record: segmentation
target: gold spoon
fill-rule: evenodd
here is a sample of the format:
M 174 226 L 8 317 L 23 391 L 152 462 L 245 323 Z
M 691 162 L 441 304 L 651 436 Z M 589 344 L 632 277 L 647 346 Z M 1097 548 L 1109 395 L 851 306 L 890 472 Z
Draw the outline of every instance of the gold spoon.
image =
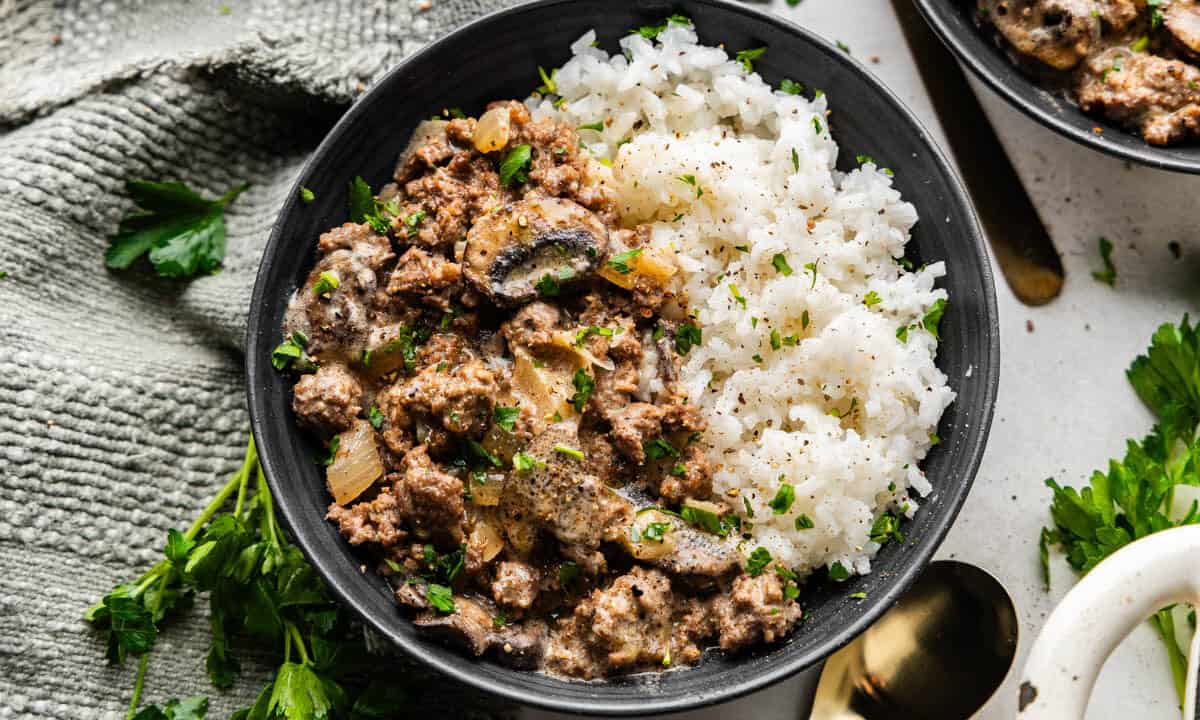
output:
M 993 695 L 1009 671 L 1017 648 L 1018 626 L 1013 602 L 998 580 L 975 566 L 954 561 L 932 562 L 913 586 L 878 622 L 827 661 L 820 679 L 810 720 L 966 720 Z

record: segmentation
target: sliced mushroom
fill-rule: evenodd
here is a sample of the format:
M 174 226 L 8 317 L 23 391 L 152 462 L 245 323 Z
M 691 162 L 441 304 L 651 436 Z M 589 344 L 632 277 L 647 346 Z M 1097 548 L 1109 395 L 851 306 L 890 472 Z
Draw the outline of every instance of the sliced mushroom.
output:
M 1058 70 L 1068 70 L 1077 66 L 1100 37 L 1101 19 L 1092 12 L 1096 7 L 1091 0 L 979 0 L 980 15 L 989 20 L 1019 54 L 1031 57 Z
M 478 220 L 469 232 L 464 252 L 464 274 L 475 287 L 499 305 L 509 307 L 532 301 L 538 297 L 538 283 L 544 282 L 543 288 L 555 292 L 559 286 L 574 282 L 596 271 L 607 250 L 608 236 L 605 226 L 592 212 L 572 201 L 558 198 L 533 197 L 508 205 Z
M 418 614 L 413 623 L 430 635 L 462 648 L 476 656 L 483 655 L 486 651 L 500 662 L 519 669 L 529 669 L 535 667 L 542 656 L 547 634 L 546 626 L 536 620 L 497 629 L 492 613 L 479 602 L 455 595 L 455 612 L 445 615 L 427 611 Z

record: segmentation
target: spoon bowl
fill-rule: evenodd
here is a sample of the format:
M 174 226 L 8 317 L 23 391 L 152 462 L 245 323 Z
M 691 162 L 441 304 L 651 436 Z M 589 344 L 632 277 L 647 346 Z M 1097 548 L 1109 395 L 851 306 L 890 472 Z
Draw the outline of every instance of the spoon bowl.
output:
M 874 625 L 827 661 L 819 683 L 811 720 L 965 720 L 985 704 L 1006 677 L 1017 649 L 1018 626 L 1014 604 L 1002 585 L 988 573 L 972 565 L 953 561 L 932 562 L 906 594 Z

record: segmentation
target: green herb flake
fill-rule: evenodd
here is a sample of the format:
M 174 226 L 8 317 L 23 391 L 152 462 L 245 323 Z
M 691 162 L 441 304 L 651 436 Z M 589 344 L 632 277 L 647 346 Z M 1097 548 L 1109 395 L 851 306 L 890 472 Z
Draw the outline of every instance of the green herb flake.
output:
M 870 291 L 864 296 L 863 303 L 866 307 L 872 307 L 881 303 L 881 298 L 875 290 Z
M 1103 270 L 1092 272 L 1092 278 L 1111 287 L 1115 286 L 1115 282 L 1117 275 L 1117 270 L 1112 259 L 1113 244 L 1108 239 L 1101 237 L 1098 242 L 1099 252 L 1103 265 Z
M 806 263 L 803 268 L 812 274 L 812 278 L 810 286 L 810 289 L 815 288 L 817 278 L 819 261 Z
M 418 210 L 406 216 L 403 222 L 406 228 L 406 236 L 411 239 L 417 236 L 419 232 L 419 225 L 427 218 L 427 213 L 423 210 Z
M 782 338 L 780 334 L 777 330 L 773 329 L 772 330 L 768 339 L 773 350 L 780 350 L 782 346 Z
M 516 452 L 513 457 L 513 466 L 514 470 L 524 473 L 545 467 L 545 463 L 535 457 L 524 452 Z
M 790 266 L 785 255 L 782 253 L 777 253 L 772 258 L 772 265 L 778 273 L 786 277 L 793 274 L 793 270 Z
M 580 572 L 578 566 L 574 561 L 563 561 L 559 568 L 558 575 L 559 584 L 564 590 L 568 590 L 575 583 L 579 576 Z
M 794 173 L 799 171 L 799 158 L 797 150 L 793 147 L 791 150 L 791 159 Z
M 883 545 L 890 541 L 898 543 L 903 543 L 905 538 L 903 534 L 899 529 L 900 523 L 900 519 L 891 513 L 884 513 L 875 521 L 870 532 L 870 539 L 874 542 Z
M 684 323 L 677 328 L 675 335 L 675 349 L 681 355 L 686 356 L 692 348 L 700 346 L 702 342 L 702 332 L 700 328 L 694 324 L 690 323 Z
M 340 280 L 336 275 L 328 271 L 324 271 L 319 274 L 317 281 L 314 284 L 312 290 L 314 295 L 319 296 L 326 296 L 334 290 L 340 287 Z
M 815 131 L 818 135 L 823 133 L 824 129 L 822 123 L 818 117 L 812 117 L 812 123 Z
M 775 496 L 768 504 L 776 515 L 787 513 L 791 508 L 795 500 L 795 491 L 794 486 L 788 483 L 781 483 L 780 487 Z
M 875 164 L 874 159 L 868 155 L 863 155 L 861 154 L 856 156 L 856 160 L 859 165 L 871 164 Z
M 333 464 L 340 446 L 340 436 L 335 436 L 332 437 L 324 451 L 316 460 L 317 464 L 325 466 L 329 466 Z
M 452 591 L 449 587 L 431 582 L 427 587 L 426 592 L 426 598 L 432 607 L 440 613 L 445 614 L 452 614 L 455 610 L 455 604 Z
M 696 197 L 699 198 L 705 193 L 700 186 L 694 174 L 685 174 L 678 177 L 677 180 L 692 187 L 694 189 Z
M 561 454 L 579 461 L 583 461 L 585 457 L 584 453 L 578 449 L 559 443 L 554 446 L 555 451 Z
M 939 336 L 940 325 L 947 303 L 944 298 L 938 298 L 924 315 L 921 322 L 922 327 L 940 341 L 940 334 Z
M 636 263 L 630 264 L 637 259 L 644 251 L 640 248 L 623 251 L 612 256 L 607 261 L 607 266 L 621 274 L 628 274 L 632 272 Z
M 865 600 L 867 597 L 867 593 L 860 591 L 851 594 L 847 597 L 854 600 Z
M 315 199 L 315 195 L 312 190 L 306 187 L 301 187 L 300 192 L 300 196 L 301 200 L 304 204 L 308 204 L 312 203 Z
M 557 68 L 553 69 L 548 73 L 542 66 L 538 66 L 537 70 L 542 83 L 536 90 L 543 95 L 554 94 L 557 92 L 555 77 L 558 71 Z
M 752 577 L 756 577 L 762 574 L 767 565 L 771 563 L 772 557 L 770 553 L 766 548 L 759 546 L 753 550 L 747 560 L 745 568 L 746 572 Z
M 840 40 L 836 40 L 835 43 L 838 48 L 847 54 L 851 54 L 851 50 L 849 46 L 844 42 Z
M 811 529 L 816 526 L 810 516 L 803 513 L 795 518 L 794 524 L 795 530 L 804 530 Z
M 836 560 L 828 569 L 828 575 L 830 579 L 836 582 L 843 582 L 849 578 L 850 574 L 843 564 Z
M 761 57 L 766 51 L 767 47 L 761 47 L 757 48 L 739 50 L 735 55 L 735 60 L 742 65 L 746 72 L 753 72 L 753 61 Z
M 1144 52 L 1148 48 L 1150 40 L 1148 36 L 1141 36 L 1130 45 L 1130 48 L 1133 52 L 1138 53 Z
M 780 90 L 786 94 L 791 95 L 798 95 L 802 93 L 804 89 L 803 85 L 788 78 L 784 78 L 780 84 Z
M 532 152 L 531 146 L 527 144 L 521 144 L 513 147 L 508 151 L 500 163 L 499 176 L 502 187 L 508 187 L 515 183 L 524 183 L 528 178 L 528 172 L 531 166 Z
M 368 416 L 368 420 L 373 427 L 378 431 L 381 427 L 385 418 L 378 406 L 373 406 L 369 409 Z
M 592 130 L 598 132 L 603 132 L 605 125 L 603 121 L 596 121 L 596 122 L 580 125 L 578 127 L 579 130 Z
M 569 400 L 570 404 L 575 408 L 576 412 L 582 413 L 588 402 L 595 388 L 595 384 L 594 379 L 583 369 L 581 368 L 576 370 L 572 378 L 572 383 L 576 391 Z
M 747 301 L 745 297 L 741 295 L 736 284 L 730 282 L 729 286 L 731 294 L 735 301 L 744 309 L 747 307 Z
M 658 460 L 667 457 L 677 457 L 681 454 L 670 442 L 665 439 L 660 437 L 643 443 L 643 449 L 646 456 L 649 460 Z

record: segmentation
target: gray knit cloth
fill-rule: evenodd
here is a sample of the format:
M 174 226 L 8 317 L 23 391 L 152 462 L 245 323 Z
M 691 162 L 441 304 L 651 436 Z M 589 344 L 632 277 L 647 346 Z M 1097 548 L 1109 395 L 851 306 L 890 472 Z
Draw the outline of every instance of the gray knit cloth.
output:
M 9 275 L 0 281 L 0 719 L 123 717 L 136 664 L 106 668 L 103 646 L 81 619 L 81 613 L 115 583 L 134 578 L 154 561 L 169 527 L 183 528 L 239 464 L 248 433 L 241 354 L 251 288 L 262 249 L 289 186 L 320 138 L 360 92 L 400 59 L 444 31 L 503 4 L 506 0 L 268 0 L 252 3 L 223 0 L 0 0 L 0 271 Z M 107 240 L 130 207 L 122 186 L 127 179 L 181 180 L 212 198 L 244 180 L 253 184 L 227 212 L 228 254 L 221 273 L 189 282 L 159 281 L 145 267 L 116 275 L 103 268 Z M 250 661 L 234 691 L 220 693 L 208 685 L 203 669 L 208 627 L 203 603 L 161 636 L 148 671 L 146 701 L 200 693 L 211 696 L 213 719 L 246 705 L 274 668 Z M 460 717 L 443 698 L 440 717 Z M 397 678 L 418 672 L 397 662 Z

